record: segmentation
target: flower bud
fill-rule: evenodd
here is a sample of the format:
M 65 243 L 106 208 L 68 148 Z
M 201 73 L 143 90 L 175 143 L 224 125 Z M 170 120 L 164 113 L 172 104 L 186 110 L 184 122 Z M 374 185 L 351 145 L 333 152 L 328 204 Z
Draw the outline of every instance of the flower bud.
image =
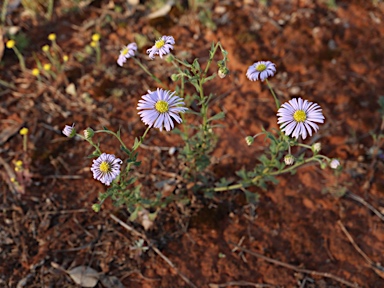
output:
M 73 138 L 76 134 L 76 129 L 74 127 L 75 124 L 71 125 L 73 126 L 66 125 L 62 132 L 64 135 L 70 138 Z
M 295 157 L 293 155 L 289 154 L 287 154 L 286 156 L 285 154 L 284 161 L 286 165 L 292 165 L 295 161 Z
M 172 74 L 171 76 L 171 80 L 174 81 L 174 82 L 179 80 L 179 75 L 177 74 Z
M 170 63 L 174 60 L 174 56 L 172 54 L 168 54 L 166 58 L 165 57 L 165 61 L 168 63 Z
M 229 74 L 229 70 L 225 67 L 220 67 L 222 68 L 219 68 L 218 72 L 218 76 L 223 79 L 224 78 Z
M 94 130 L 88 127 L 88 128 L 83 131 L 84 132 L 84 136 L 86 140 L 87 140 L 91 139 L 94 135 Z
M 94 204 L 93 203 L 92 208 L 96 213 L 99 212 L 101 207 L 100 208 L 100 204 Z
M 324 170 L 326 167 L 327 169 L 327 164 L 328 166 L 327 162 L 323 161 L 320 163 L 320 168 Z
M 245 137 L 245 140 L 248 146 L 252 145 L 254 141 L 254 138 L 252 136 L 249 136 Z
M 315 154 L 316 153 L 320 152 L 321 148 L 321 143 L 317 142 L 316 144 L 315 142 L 312 146 L 312 150 Z
M 340 164 L 339 160 L 335 159 L 332 159 L 330 163 L 331 164 L 329 164 L 332 169 L 337 169 L 340 165 Z

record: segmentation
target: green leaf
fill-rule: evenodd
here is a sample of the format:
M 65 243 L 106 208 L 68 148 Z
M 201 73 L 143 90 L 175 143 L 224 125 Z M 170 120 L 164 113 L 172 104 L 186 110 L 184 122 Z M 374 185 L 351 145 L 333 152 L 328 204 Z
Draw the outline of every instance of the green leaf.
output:
M 200 63 L 199 65 L 198 58 L 197 58 L 193 61 L 192 65 L 196 72 L 200 72 L 201 70 Z
M 223 119 L 225 117 L 225 113 L 223 112 L 224 111 L 220 112 L 208 119 L 207 122 L 218 120 Z
M 202 80 L 202 84 L 203 84 L 209 81 L 214 79 L 215 77 L 216 79 L 217 74 L 216 73 L 214 74 L 210 75 L 212 76 L 207 77 Z
M 245 189 L 242 190 L 244 191 L 246 198 L 247 202 L 253 204 L 257 204 L 259 199 L 259 194 L 255 193 L 252 192 Z
M 378 102 L 379 106 L 380 104 L 380 108 L 379 110 L 381 115 L 384 116 L 384 96 L 380 96 Z
M 141 207 L 140 206 L 136 206 L 135 210 L 132 212 L 129 218 L 130 221 L 135 221 L 137 219 L 138 215 L 138 213 L 141 209 Z
M 132 150 L 136 150 L 140 145 L 141 143 L 141 139 L 137 138 L 135 138 L 133 148 L 132 146 Z

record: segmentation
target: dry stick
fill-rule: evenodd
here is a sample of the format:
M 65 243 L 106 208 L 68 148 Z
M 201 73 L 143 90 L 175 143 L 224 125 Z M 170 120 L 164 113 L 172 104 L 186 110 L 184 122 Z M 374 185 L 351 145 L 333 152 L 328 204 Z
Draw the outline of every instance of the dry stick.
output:
M 337 223 L 341 228 L 344 233 L 347 237 L 350 242 L 358 253 L 363 257 L 370 266 L 379 276 L 383 277 L 384 268 L 380 263 L 376 263 L 367 256 L 364 251 L 361 250 L 361 249 L 356 243 L 350 234 L 340 220 Z
M 348 190 L 345 194 L 345 197 L 347 197 L 358 202 L 363 205 L 369 209 L 375 214 L 383 221 L 384 221 L 384 215 L 381 213 L 375 208 L 370 204 L 364 200 L 364 199 L 349 191 Z
M 252 251 L 242 247 L 232 242 L 228 242 L 231 244 L 235 246 L 239 249 L 251 255 L 255 256 L 264 260 L 271 263 L 293 270 L 298 272 L 322 277 L 329 278 L 348 286 L 348 287 L 352 287 L 356 288 L 359 287 L 356 283 L 352 283 L 330 273 L 324 272 L 320 272 L 312 270 L 304 269 L 298 267 L 284 262 L 282 262 Z
M 175 270 L 178 274 L 190 287 L 197 288 L 182 272 L 180 272 L 178 268 L 172 263 L 170 259 L 165 256 L 158 248 L 153 246 L 154 245 L 150 245 L 150 246 L 154 251 L 157 254 L 171 267 Z M 133 228 L 122 221 L 114 215 L 110 213 L 110 217 L 126 229 L 136 235 L 142 238 L 149 244 L 150 244 L 150 242 L 147 238 L 145 234 L 139 232 Z
M 244 281 L 230 281 L 230 282 L 219 284 L 209 284 L 209 287 L 211 288 L 215 288 L 233 286 L 250 286 L 258 288 L 271 287 L 273 288 L 278 286 L 267 284 L 260 284 Z

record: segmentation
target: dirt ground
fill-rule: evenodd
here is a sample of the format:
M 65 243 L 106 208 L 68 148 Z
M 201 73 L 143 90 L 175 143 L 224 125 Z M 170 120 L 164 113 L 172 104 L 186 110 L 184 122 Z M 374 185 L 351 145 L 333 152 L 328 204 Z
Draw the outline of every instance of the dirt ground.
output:
M 0 65 L 0 167 L 0 287 L 79 287 L 67 272 L 76 267 L 89 267 L 100 273 L 96 287 L 360 287 L 384 288 L 384 198 L 383 143 L 371 137 L 384 132 L 378 104 L 379 97 L 384 95 L 384 2 L 350 0 L 336 1 L 338 7 L 329 7 L 322 1 L 270 1 L 267 7 L 255 1 L 211 1 L 193 10 L 187 2 L 176 5 L 164 16 L 153 19 L 146 17 L 158 8 L 148 2 L 134 6 L 127 5 L 128 1 L 81 1 L 81 8 L 73 9 L 74 1 L 55 1 L 52 19 L 47 21 L 42 14 L 30 15 L 21 5 L 7 16 L 6 27 L 17 26 L 29 41 L 23 51 L 28 69 L 36 67 L 34 56 L 43 61 L 42 45 L 49 44 L 48 33 L 57 33 L 57 42 L 69 58 L 64 75 L 39 84 L 30 72 L 21 72 L 18 60 L 12 50 L 5 48 Z M 326 119 L 319 132 L 304 143 L 322 142 L 322 154 L 340 159 L 344 170 L 338 179 L 330 169 L 322 170 L 316 165 L 303 167 L 294 175 L 278 176 L 279 184 L 269 186 L 267 191 L 250 188 L 261 196 L 257 205 L 247 204 L 242 191 L 220 192 L 211 200 L 193 195 L 189 204 L 171 203 L 160 212 L 150 228 L 144 230 L 144 221 L 129 222 L 127 209 L 114 207 L 108 200 L 97 214 L 91 208 L 104 186 L 93 179 L 89 167 L 92 161 L 86 157 L 93 151 L 85 142 L 67 138 L 60 132 L 65 125 L 75 123 L 80 131 L 87 127 L 117 129 L 121 127 L 123 140 L 130 143 L 146 129 L 135 111 L 139 97 L 157 85 L 130 60 L 122 69 L 115 63 L 121 46 L 135 40 L 138 35 L 144 35 L 149 39 L 139 50 L 143 53 L 159 35 L 172 35 L 176 42 L 174 53 L 189 60 L 197 57 L 204 64 L 212 41 L 220 41 L 228 52 L 230 75 L 223 79 L 215 79 L 207 91 L 215 94 L 214 111 L 225 110 L 226 116 L 214 156 L 217 161 L 209 169 L 216 180 L 226 176 L 236 181 L 235 172 L 244 167 L 250 170 L 268 143 L 261 138 L 248 148 L 243 137 L 259 133 L 261 128 L 277 128 L 274 102 L 265 84 L 248 80 L 245 75 L 247 67 L 260 59 L 276 62 L 277 74 L 270 81 L 282 102 L 299 96 L 321 105 Z M 176 135 L 152 129 L 139 153 L 142 166 L 135 171 L 146 195 L 159 189 L 157 185 L 179 175 L 177 155 L 159 147 L 178 147 L 182 142 Z M 159 60 L 152 61 L 142 58 L 152 71 L 171 86 L 172 66 Z M 84 52 L 94 32 L 100 33 L 101 61 L 105 68 L 101 69 L 95 64 L 95 57 Z M 24 179 L 18 192 L 10 179 L 17 159 L 22 159 L 30 172 Z M 29 128 L 27 153 L 23 152 L 23 141 L 18 132 L 21 127 Z M 115 142 L 106 137 L 102 141 L 104 149 L 118 155 Z M 345 187 L 347 192 L 341 197 L 337 197 L 337 187 Z M 211 12 L 210 19 L 204 21 L 202 11 Z M 70 83 L 75 85 L 75 94 L 68 88 Z M 79 63 L 76 53 L 85 56 Z

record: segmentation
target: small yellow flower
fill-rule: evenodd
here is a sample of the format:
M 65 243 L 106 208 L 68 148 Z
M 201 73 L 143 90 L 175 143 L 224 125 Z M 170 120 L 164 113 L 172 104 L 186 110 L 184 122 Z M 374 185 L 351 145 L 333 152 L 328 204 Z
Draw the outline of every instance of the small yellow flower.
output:
M 63 57 L 63 61 L 66 62 L 70 59 L 69 58 L 68 55 L 64 55 Z
M 50 47 L 48 46 L 50 45 L 45 45 L 42 47 L 42 51 L 47 52 L 48 52 Z
M 22 167 L 23 163 L 23 161 L 22 160 L 18 160 L 15 162 L 15 166 L 18 167 Z
M 15 45 L 15 41 L 13 40 L 8 40 L 6 43 L 6 47 L 10 49 L 12 49 Z
M 10 181 L 13 183 L 17 182 L 15 181 L 17 180 L 13 177 L 9 179 L 11 180 Z
M 56 34 L 54 33 L 52 33 L 48 35 L 48 39 L 51 41 L 55 41 L 56 39 Z
M 101 37 L 100 34 L 96 33 L 92 35 L 92 41 L 94 42 L 98 42 L 99 41 Z
M 94 41 L 93 40 L 90 44 L 91 47 L 95 48 L 98 44 L 98 43 Z
M 32 68 L 32 75 L 37 77 L 38 75 L 39 77 L 40 72 L 38 68 L 34 68 L 33 70 Z
M 43 68 L 45 71 L 49 71 L 51 68 L 51 64 L 48 63 L 43 65 Z
M 29 128 L 23 127 L 24 128 L 20 129 L 19 134 L 25 136 L 23 135 L 27 135 L 29 130 L 27 129 Z

